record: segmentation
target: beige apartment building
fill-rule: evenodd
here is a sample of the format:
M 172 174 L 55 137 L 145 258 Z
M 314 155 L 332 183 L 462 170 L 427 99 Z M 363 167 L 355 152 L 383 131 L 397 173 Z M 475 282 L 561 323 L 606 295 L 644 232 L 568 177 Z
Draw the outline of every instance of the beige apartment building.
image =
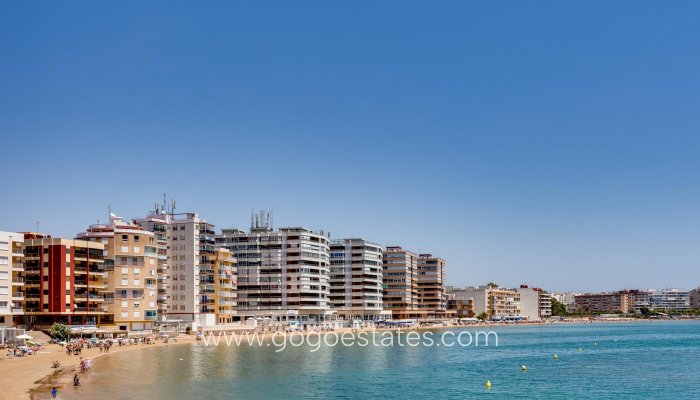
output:
M 216 324 L 229 324 L 234 322 L 234 316 L 237 314 L 236 309 L 237 289 L 236 260 L 228 249 L 221 248 L 217 248 L 212 258 L 212 274 L 201 276 L 206 286 L 213 285 L 213 293 L 206 293 L 203 297 L 204 301 L 200 301 L 201 307 L 200 313 L 214 313 L 216 317 Z
M 399 246 L 391 246 L 387 247 L 383 255 L 383 281 L 384 285 L 383 298 L 384 309 L 390 311 L 393 319 L 403 319 L 420 318 L 427 314 L 423 311 L 419 310 L 417 267 L 418 263 L 418 255 L 412 252 L 403 249 Z
M 445 291 L 445 260 L 439 257 L 435 257 L 431 254 L 420 254 L 417 261 L 417 285 L 418 307 L 420 311 L 425 312 L 425 316 L 429 318 L 444 318 L 447 313 L 447 299 Z
M 70 325 L 91 325 L 114 324 L 113 315 L 104 311 L 103 306 L 105 302 L 103 294 L 106 287 L 104 257 L 105 245 L 101 242 L 96 242 L 74 239 L 53 238 L 39 233 L 26 233 L 24 244 L 24 314 L 20 319 L 20 323 L 30 329 L 48 329 L 52 323 L 59 322 Z
M 484 313 L 492 320 L 517 319 L 521 318 L 520 311 L 520 295 L 517 290 L 486 286 L 475 287 L 455 288 L 450 292 L 450 298 L 454 301 L 460 300 L 465 304 L 469 304 L 474 317 Z
M 347 319 L 375 320 L 383 318 L 383 264 L 382 260 L 383 250 L 381 245 L 358 238 L 342 239 L 332 241 L 330 245 L 330 302 L 332 309 L 336 310 L 340 318 Z
M 104 263 L 107 285 L 102 291 L 104 302 L 102 309 L 106 314 L 113 315 L 113 324 L 119 330 L 135 331 L 153 329 L 157 318 L 157 246 L 154 234 L 111 213 L 108 224 L 98 224 L 90 226 L 86 231 L 78 235 L 78 239 L 104 244 Z
M 137 225 L 144 229 L 153 233 L 155 238 L 157 254 L 156 284 L 157 290 L 157 313 L 159 321 L 166 321 L 169 310 L 171 291 L 171 281 L 168 252 L 169 246 L 168 230 L 171 219 L 171 215 L 165 212 L 165 206 L 161 209 L 156 205 L 155 211 L 150 212 L 144 219 L 138 219 L 134 221 Z
M 24 252 L 23 248 L 24 242 L 24 235 L 21 233 L 0 231 L 0 327 L 10 327 L 14 325 L 15 319 L 23 315 L 23 310 L 22 303 L 24 299 L 24 289 L 23 262 Z

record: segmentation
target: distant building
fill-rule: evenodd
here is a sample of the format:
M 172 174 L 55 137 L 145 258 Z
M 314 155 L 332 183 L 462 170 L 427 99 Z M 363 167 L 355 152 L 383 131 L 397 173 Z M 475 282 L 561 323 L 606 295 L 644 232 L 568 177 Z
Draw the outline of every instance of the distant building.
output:
M 447 300 L 445 290 L 445 260 L 439 257 L 435 257 L 431 254 L 420 254 L 417 263 L 417 281 L 418 309 L 424 312 L 428 318 L 445 318 L 447 309 Z
M 690 308 L 695 310 L 700 309 L 700 287 L 699 287 L 689 292 L 689 298 Z
M 384 310 L 388 310 L 392 312 L 392 318 L 397 319 L 402 319 L 419 318 L 424 317 L 425 312 L 421 312 L 418 308 L 418 280 L 417 275 L 418 255 L 414 253 L 404 249 L 399 246 L 388 246 L 383 255 L 383 282 L 384 286 L 383 297 Z
M 676 289 L 665 289 L 658 292 L 652 292 L 650 297 L 651 309 L 670 311 L 682 311 L 690 309 L 690 292 Z
M 646 290 L 639 290 L 634 289 L 626 291 L 628 295 L 628 304 L 629 312 L 639 312 L 643 308 L 652 308 L 651 303 L 651 297 L 652 291 Z
M 9 327 L 13 326 L 13 318 L 23 315 L 22 301 L 24 300 L 24 291 L 25 283 L 22 275 L 24 270 L 22 262 L 24 255 L 24 235 L 20 233 L 0 231 L 0 327 Z
M 539 288 L 531 288 L 526 285 L 522 285 L 516 290 L 520 295 L 520 315 L 530 321 L 537 321 L 552 316 L 552 309 L 551 294 Z
M 521 299 L 520 294 L 517 290 L 485 286 L 478 287 L 466 287 L 462 289 L 453 289 L 449 296 L 454 300 L 462 300 L 463 304 L 471 304 L 473 316 L 477 316 L 483 313 L 487 314 L 489 319 L 496 320 L 518 318 L 522 317 L 520 306 Z
M 579 295 L 582 293 L 566 292 L 564 293 L 555 293 L 551 295 L 551 297 L 561 303 L 565 306 L 567 311 L 575 311 L 575 296 Z
M 628 293 L 624 291 L 619 292 L 587 294 L 575 295 L 575 309 L 580 312 L 601 313 L 612 313 L 616 312 L 625 313 L 625 314 L 629 312 L 629 300 Z
M 347 319 L 354 319 L 373 320 L 381 318 L 383 309 L 383 249 L 381 245 L 358 238 L 342 239 L 332 241 L 330 245 L 330 302 L 331 308 L 337 311 L 339 317 Z
M 473 303 L 473 298 L 467 296 L 464 288 L 458 288 L 451 286 L 446 286 L 447 307 L 449 312 L 459 318 L 470 318 L 475 317 Z

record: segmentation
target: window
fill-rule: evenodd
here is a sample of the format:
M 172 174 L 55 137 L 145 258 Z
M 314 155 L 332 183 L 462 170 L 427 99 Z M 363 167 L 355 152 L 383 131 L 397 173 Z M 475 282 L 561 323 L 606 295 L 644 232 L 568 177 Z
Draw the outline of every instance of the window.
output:
M 9 250 L 9 243 L 4 241 L 0 241 L 0 250 Z
M 126 253 L 128 253 L 129 249 L 129 247 L 127 246 L 121 246 L 121 252 Z
M 139 286 L 140 284 L 140 280 L 138 279 L 134 279 L 133 281 L 133 285 L 135 286 Z
M 123 242 L 128 241 L 128 235 L 123 234 L 122 236 L 121 234 L 121 239 Z
M 9 287 L 7 286 L 0 286 L 0 295 L 5 295 L 9 294 Z
M 0 280 L 8 280 L 9 278 L 9 272 L 7 271 L 0 271 Z
M 134 318 L 140 318 L 140 311 L 134 311 L 133 314 Z
M 121 285 L 124 286 L 128 286 L 128 279 L 122 279 L 121 281 Z
M 121 318 L 125 319 L 128 318 L 128 312 L 124 311 L 122 311 L 121 314 Z
M 121 269 L 121 273 L 124 274 L 128 274 L 129 272 L 129 268 L 127 267 L 122 267 Z
M 134 241 L 137 242 L 141 241 L 140 240 L 140 236 L 139 235 L 135 235 L 134 237 Z
M 139 273 L 140 275 L 140 268 L 134 268 L 134 274 L 138 275 Z
M 8 257 L 0 257 L 0 265 L 8 265 Z
M 128 306 L 128 301 L 122 301 L 121 303 L 121 307 L 123 308 L 127 308 Z
M 140 248 L 139 246 L 135 246 L 133 249 L 133 252 L 137 254 L 140 253 Z

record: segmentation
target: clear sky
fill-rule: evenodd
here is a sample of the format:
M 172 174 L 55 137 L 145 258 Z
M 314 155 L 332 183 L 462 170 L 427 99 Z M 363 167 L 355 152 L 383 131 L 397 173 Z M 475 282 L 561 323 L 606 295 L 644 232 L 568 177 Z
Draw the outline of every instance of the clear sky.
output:
M 248 227 L 251 208 L 273 209 L 276 226 L 297 225 L 330 231 L 333 237 L 356 236 L 447 258 L 449 283 L 455 284 L 535 285 L 551 290 L 600 290 L 630 288 L 696 287 L 700 282 L 700 3 L 677 1 L 521 2 L 289 2 L 85 2 L 3 2 L 0 8 L 0 230 L 29 230 L 40 219 L 40 230 L 70 237 L 107 215 L 107 203 L 123 218 L 143 216 L 165 193 L 177 199 L 178 211 L 196 211 L 218 227 Z

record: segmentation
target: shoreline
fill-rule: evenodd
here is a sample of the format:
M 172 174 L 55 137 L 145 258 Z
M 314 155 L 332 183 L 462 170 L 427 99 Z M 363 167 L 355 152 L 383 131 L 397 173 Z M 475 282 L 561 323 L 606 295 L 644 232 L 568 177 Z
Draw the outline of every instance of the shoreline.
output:
M 109 353 L 100 353 L 98 348 L 89 349 L 85 348 L 80 356 L 68 355 L 63 348 L 56 344 L 49 344 L 36 354 L 22 358 L 4 359 L 0 363 L 0 385 L 3 389 L 3 395 L 16 399 L 36 400 L 49 399 L 51 388 L 55 385 L 59 390 L 59 399 L 61 392 L 72 385 L 72 376 L 77 373 L 81 378 L 81 386 L 89 383 L 89 375 L 79 373 L 80 357 L 88 358 L 93 361 L 120 352 L 169 346 L 186 345 L 194 345 L 198 343 L 194 335 L 180 335 L 177 342 L 146 344 L 129 345 L 121 347 L 116 346 L 111 349 Z M 524 327 L 529 326 L 576 325 L 597 323 L 668 322 L 664 320 L 632 319 L 616 320 L 612 321 L 604 320 L 591 320 L 587 318 L 561 321 L 505 323 L 501 322 L 485 323 L 455 324 L 435 326 L 423 326 L 407 328 L 376 328 L 375 332 L 404 330 L 409 331 L 442 330 L 456 328 Z M 346 332 L 372 332 L 367 328 L 359 329 L 347 328 L 334 330 L 339 334 Z M 274 333 L 268 332 L 260 335 L 264 341 L 272 338 Z M 54 360 L 58 360 L 61 364 L 60 368 L 54 369 L 50 366 Z M 26 367 L 28 364 L 30 368 L 18 373 L 15 368 Z M 676 322 L 687 321 L 697 321 L 696 318 L 686 320 L 672 320 Z M 308 335 L 314 331 L 305 331 L 302 335 Z M 96 368 L 102 363 L 94 363 L 92 367 Z

